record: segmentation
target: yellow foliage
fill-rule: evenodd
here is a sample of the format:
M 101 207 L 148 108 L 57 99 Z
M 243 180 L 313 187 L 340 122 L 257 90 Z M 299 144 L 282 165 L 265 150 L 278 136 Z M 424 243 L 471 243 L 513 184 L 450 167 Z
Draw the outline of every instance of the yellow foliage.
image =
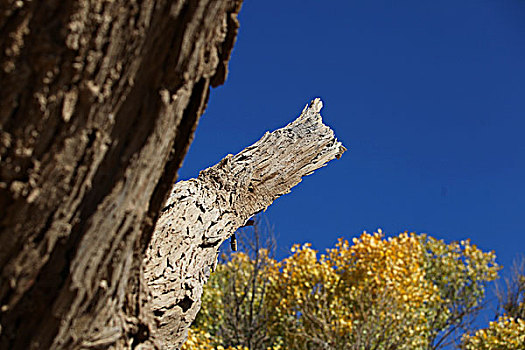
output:
M 202 309 L 194 326 L 195 332 L 188 340 L 197 349 L 219 349 L 219 344 L 223 344 L 227 315 L 231 320 L 232 310 L 231 300 L 241 301 L 236 311 L 245 315 L 248 308 L 261 310 L 272 349 L 347 349 L 350 343 L 356 350 L 365 348 L 426 349 L 437 341 L 444 330 L 461 325 L 463 315 L 457 315 L 457 309 L 467 312 L 476 308 L 484 297 L 485 283 L 496 279 L 499 268 L 493 252 L 484 253 L 468 240 L 448 244 L 428 236 L 404 233 L 387 239 L 379 229 L 374 234 L 364 233 L 350 241 L 340 238 L 334 248 L 321 255 L 308 244 L 292 246 L 290 256 L 279 262 L 269 258 L 267 252 L 262 250 L 259 258 L 264 262 L 255 274 L 256 265 L 248 255 L 241 252 L 233 254 L 231 260 L 218 266 L 205 289 L 202 301 Z M 523 327 L 522 321 L 508 321 L 509 329 Z M 476 334 L 469 341 L 484 337 L 484 333 Z M 226 284 L 232 287 L 226 291 Z
M 347 240 L 340 239 L 334 248 L 317 258 L 317 252 L 308 244 L 292 247 L 293 255 L 279 263 L 274 273 L 279 275 L 274 279 L 279 282 L 272 285 L 268 296 L 270 305 L 275 308 L 275 323 L 280 325 L 278 332 L 287 332 L 288 346 L 295 347 L 309 341 L 313 344 L 326 344 L 337 347 L 346 343 L 355 343 L 358 337 L 367 337 L 371 342 L 374 337 L 386 337 L 401 350 L 405 346 L 412 349 L 425 344 L 426 325 L 425 310 L 429 305 L 440 301 L 438 290 L 425 279 L 422 248 L 417 238 L 404 233 L 397 237 L 384 239 L 380 231 L 374 234 L 363 233 L 359 238 L 354 238 L 351 246 Z M 412 343 L 406 343 L 406 334 L 411 334 Z
M 228 347 L 224 347 L 220 345 L 214 347 L 212 343 L 212 336 L 208 333 L 204 331 L 198 329 L 194 329 L 190 328 L 188 332 L 188 337 L 186 341 L 181 348 L 181 350 L 249 350 L 248 348 L 239 346 L 235 347 L 230 346 Z
M 210 341 L 212 337 L 206 332 L 201 330 L 190 328 L 188 332 L 188 337 L 186 341 L 182 346 L 181 350 L 213 350 L 213 347 Z
M 525 349 L 525 320 L 503 316 L 496 321 L 491 322 L 488 328 L 478 330 L 472 335 L 465 335 L 463 338 L 462 348 L 466 350 L 521 350 Z

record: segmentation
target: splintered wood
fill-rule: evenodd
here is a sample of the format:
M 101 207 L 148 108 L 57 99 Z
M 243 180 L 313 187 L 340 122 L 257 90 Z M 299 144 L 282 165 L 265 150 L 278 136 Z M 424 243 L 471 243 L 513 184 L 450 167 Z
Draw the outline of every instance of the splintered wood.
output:
M 275 199 L 288 192 L 306 176 L 335 158 L 339 158 L 346 149 L 335 137 L 333 131 L 323 123 L 320 113 L 322 105 L 321 99 L 315 99 L 305 108 L 297 119 L 284 127 L 273 132 L 268 132 L 257 142 L 235 155 L 228 155 L 216 165 L 200 172 L 198 178 L 176 183 L 159 218 L 144 260 L 144 275 L 152 296 L 152 308 L 159 324 L 158 337 L 166 346 L 179 348 L 187 336 L 187 330 L 199 310 L 202 289 L 216 263 L 219 246 L 255 214 L 267 208 Z

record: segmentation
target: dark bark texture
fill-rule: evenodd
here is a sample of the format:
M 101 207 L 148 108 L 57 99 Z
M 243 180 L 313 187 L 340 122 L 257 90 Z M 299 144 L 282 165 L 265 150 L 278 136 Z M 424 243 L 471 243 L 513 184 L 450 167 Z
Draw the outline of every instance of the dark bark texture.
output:
M 0 0 L 0 349 L 164 348 L 168 343 L 157 331 L 159 323 L 151 305 L 151 297 L 144 275 L 143 258 L 153 232 L 153 228 L 192 137 L 196 124 L 206 105 L 210 88 L 224 83 L 229 58 L 238 28 L 237 16 L 241 0 L 68 0 Z

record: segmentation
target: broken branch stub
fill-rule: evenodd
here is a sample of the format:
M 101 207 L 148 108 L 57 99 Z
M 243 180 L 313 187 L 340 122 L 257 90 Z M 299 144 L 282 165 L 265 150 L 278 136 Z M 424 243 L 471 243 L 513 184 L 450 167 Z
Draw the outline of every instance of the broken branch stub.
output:
M 335 137 L 333 131 L 323 123 L 320 113 L 322 102 L 317 98 L 307 105 L 297 119 L 284 127 L 271 133 L 267 132 L 259 141 L 235 155 L 228 155 L 216 165 L 200 172 L 198 178 L 176 183 L 157 222 L 145 259 L 145 277 L 152 295 L 152 307 L 159 325 L 158 336 L 165 346 L 180 347 L 186 338 L 188 328 L 199 310 L 202 289 L 216 263 L 219 246 L 250 218 L 255 214 L 265 209 L 278 197 L 287 193 L 305 177 L 335 158 L 339 158 L 346 149 Z

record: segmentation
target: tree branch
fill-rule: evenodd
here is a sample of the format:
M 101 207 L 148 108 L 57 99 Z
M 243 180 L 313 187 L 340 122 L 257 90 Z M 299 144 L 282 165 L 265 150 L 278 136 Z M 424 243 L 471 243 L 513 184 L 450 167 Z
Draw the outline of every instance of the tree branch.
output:
M 186 338 L 188 328 L 199 309 L 202 290 L 216 261 L 219 246 L 250 218 L 258 212 L 266 209 L 275 199 L 288 192 L 305 176 L 322 167 L 332 159 L 339 158 L 346 149 L 335 137 L 333 131 L 323 123 L 319 113 L 322 107 L 321 99 L 314 99 L 295 121 L 271 133 L 267 132 L 259 141 L 235 155 L 228 155 L 216 165 L 201 172 L 198 178 L 180 182 L 175 185 L 158 221 L 145 258 L 144 276 L 152 294 L 152 306 L 159 323 L 160 339 L 167 346 L 180 346 Z

